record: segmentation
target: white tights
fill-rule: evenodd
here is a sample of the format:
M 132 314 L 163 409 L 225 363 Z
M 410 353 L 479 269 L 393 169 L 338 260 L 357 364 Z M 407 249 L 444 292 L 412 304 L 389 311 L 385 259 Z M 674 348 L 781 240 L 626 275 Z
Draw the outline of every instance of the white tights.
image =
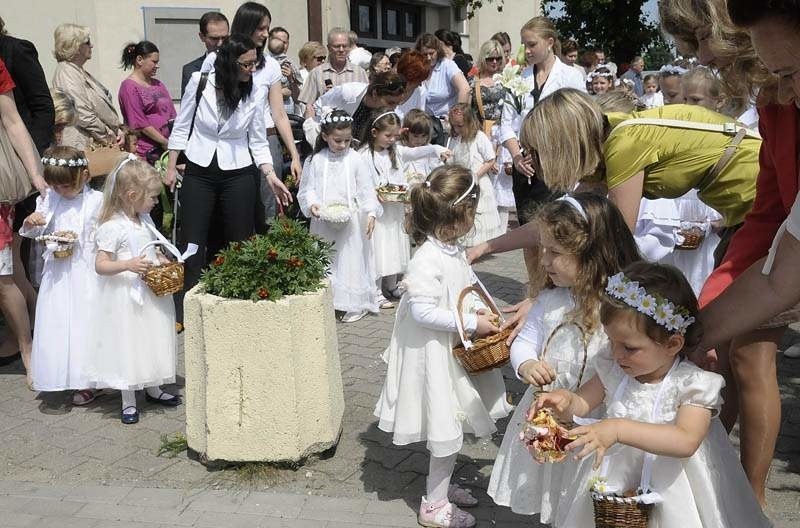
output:
M 126 414 L 133 414 L 136 410 L 136 391 L 132 390 L 121 390 L 122 408 L 124 413 L 127 408 Z M 150 396 L 154 398 L 159 398 L 162 393 L 160 386 L 152 386 L 145 389 Z
M 457 453 L 444 457 L 438 457 L 430 456 L 429 469 L 427 480 L 426 498 L 429 503 L 437 502 L 447 498 L 449 485 L 454 469 L 457 457 Z

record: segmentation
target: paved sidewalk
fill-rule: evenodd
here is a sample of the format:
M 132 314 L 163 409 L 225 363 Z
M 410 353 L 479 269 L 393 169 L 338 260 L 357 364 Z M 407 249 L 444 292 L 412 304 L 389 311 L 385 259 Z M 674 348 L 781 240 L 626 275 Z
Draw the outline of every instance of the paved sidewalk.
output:
M 126 527 L 186 526 L 320 528 L 355 527 L 416 527 L 415 512 L 425 484 L 427 456 L 424 446 L 392 447 L 389 436 L 376 429 L 372 409 L 380 391 L 385 368 L 379 356 L 390 335 L 395 311 L 385 309 L 380 315 L 367 317 L 355 324 L 338 326 L 346 406 L 342 437 L 335 454 L 326 460 L 312 460 L 297 470 L 250 466 L 211 472 L 182 453 L 174 458 L 156 456 L 163 435 L 184 431 L 184 408 L 165 409 L 142 403 L 140 424 L 125 427 L 119 423 L 119 395 L 110 392 L 83 409 L 69 406 L 66 394 L 39 396 L 27 390 L 18 365 L 0 368 L 0 526 L 69 527 Z M 778 527 L 798 526 L 800 516 L 800 360 L 779 359 L 784 403 L 783 426 L 769 482 L 769 514 Z M 481 527 L 537 528 L 536 518 L 513 515 L 508 509 L 494 506 L 485 493 L 493 461 L 502 437 L 498 433 L 494 438 L 468 442 L 458 460 L 455 481 L 472 488 L 482 505 L 473 510 Z M 475 267 L 500 304 L 514 303 L 522 296 L 524 277 L 521 254 L 513 253 L 488 259 Z M 525 388 L 506 371 L 508 389 L 518 398 Z M 798 340 L 798 333 L 791 333 L 786 343 Z M 505 420 L 497 428 L 504 432 Z

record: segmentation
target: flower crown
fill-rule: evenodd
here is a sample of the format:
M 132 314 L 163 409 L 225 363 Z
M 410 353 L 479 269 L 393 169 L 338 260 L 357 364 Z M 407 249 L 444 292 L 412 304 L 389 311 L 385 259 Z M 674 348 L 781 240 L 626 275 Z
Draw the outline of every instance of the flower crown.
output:
M 88 160 L 84 158 L 72 159 L 68 159 L 49 157 L 42 157 L 41 161 L 43 165 L 69 167 L 88 167 Z
M 333 111 L 324 116 L 321 120 L 321 124 L 328 124 L 342 122 L 352 122 L 353 118 L 349 115 L 333 115 Z
M 599 77 L 611 79 L 615 79 L 615 75 L 609 70 L 602 68 L 607 71 L 602 71 L 594 70 L 590 72 L 587 76 L 587 82 L 591 82 L 594 78 Z
M 605 291 L 608 295 L 621 301 L 640 312 L 654 319 L 656 323 L 671 332 L 676 332 L 684 336 L 689 326 L 695 322 L 695 318 L 689 315 L 689 311 L 684 307 L 674 304 L 668 300 L 656 295 L 649 294 L 637 281 L 632 281 L 621 272 L 609 278 Z

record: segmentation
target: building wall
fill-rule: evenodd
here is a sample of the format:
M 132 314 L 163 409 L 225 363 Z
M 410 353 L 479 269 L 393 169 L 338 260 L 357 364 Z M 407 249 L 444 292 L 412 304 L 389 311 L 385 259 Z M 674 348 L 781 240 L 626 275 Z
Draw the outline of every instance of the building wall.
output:
M 541 2 L 537 0 L 505 0 L 503 11 L 498 13 L 495 5 L 486 3 L 472 19 L 468 21 L 469 47 L 464 49 L 469 49 L 469 53 L 476 57 L 480 47 L 483 43 L 490 39 L 492 35 L 500 31 L 506 31 L 512 39 L 512 49 L 514 53 L 520 43 L 520 28 L 530 19 L 541 14 Z

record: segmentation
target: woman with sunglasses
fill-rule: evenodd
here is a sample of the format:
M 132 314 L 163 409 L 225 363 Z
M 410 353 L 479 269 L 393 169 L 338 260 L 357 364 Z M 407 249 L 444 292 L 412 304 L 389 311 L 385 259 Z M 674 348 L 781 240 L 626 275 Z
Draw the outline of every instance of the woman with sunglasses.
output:
M 309 72 L 327 60 L 326 49 L 319 41 L 309 41 L 302 46 L 298 53 L 298 57 L 301 67 L 299 71 L 304 85 L 309 73 Z

